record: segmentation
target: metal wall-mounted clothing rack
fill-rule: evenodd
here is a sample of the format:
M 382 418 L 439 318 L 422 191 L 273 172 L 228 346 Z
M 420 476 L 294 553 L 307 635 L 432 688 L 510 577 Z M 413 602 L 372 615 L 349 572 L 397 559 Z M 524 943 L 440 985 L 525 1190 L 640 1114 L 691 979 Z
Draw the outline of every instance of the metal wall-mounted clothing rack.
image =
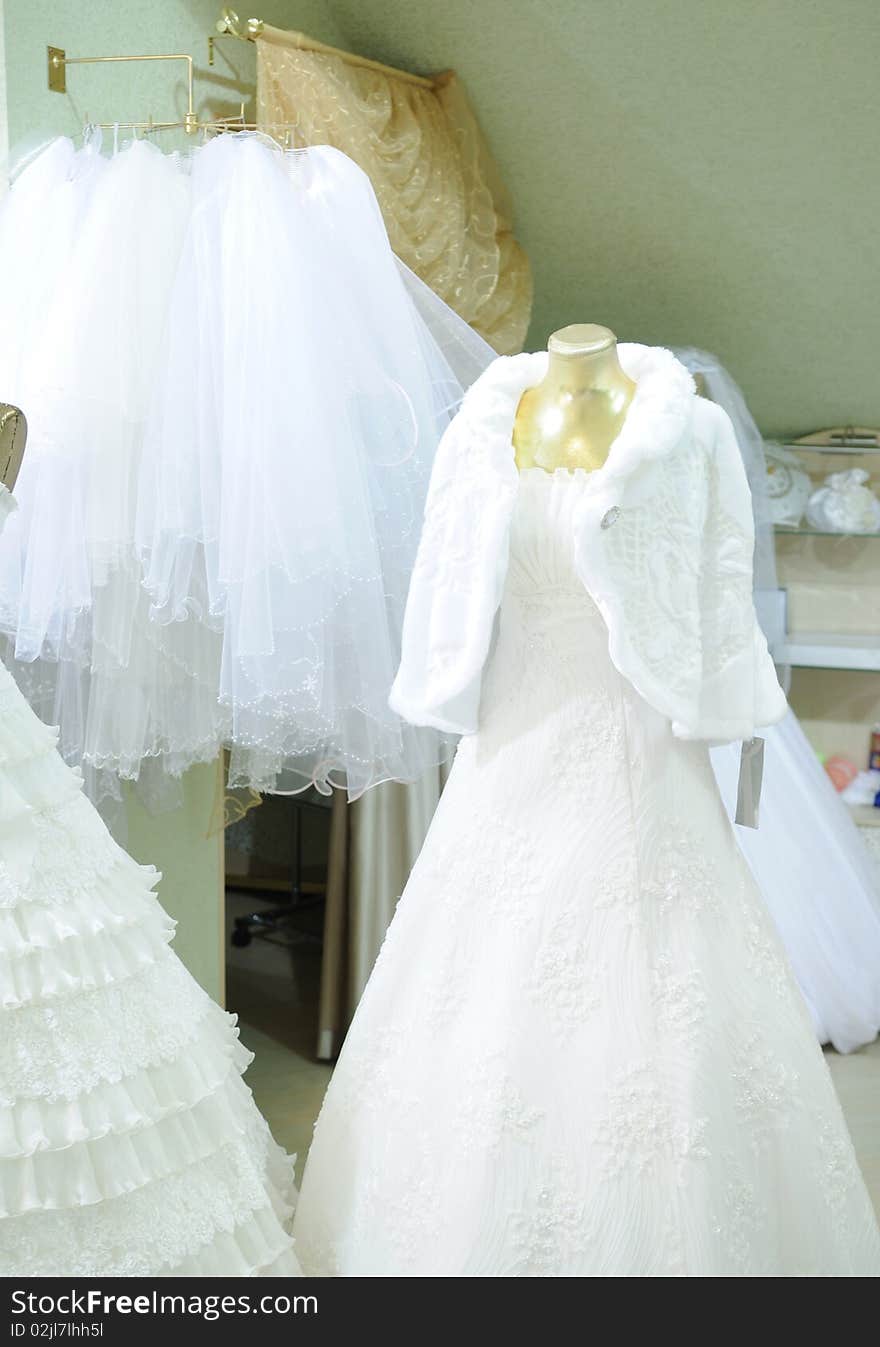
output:
M 238 116 L 210 119 L 202 119 L 197 116 L 194 105 L 194 69 L 192 55 L 182 53 L 117 55 L 94 57 L 68 57 L 63 49 L 49 46 L 47 50 L 49 90 L 61 93 L 66 92 L 66 67 L 72 65 L 152 61 L 182 61 L 186 63 L 187 90 L 187 110 L 182 120 L 158 121 L 151 117 L 145 121 L 122 121 L 90 123 L 103 129 L 127 129 L 151 132 L 169 129 L 182 129 L 188 134 L 199 132 L 226 132 L 248 130 L 262 130 L 268 133 L 279 133 L 275 138 L 288 149 L 291 145 L 295 128 L 288 124 L 268 127 L 245 121 L 243 112 Z
M 183 120 L 156 122 L 151 118 L 145 122 L 120 122 L 97 124 L 108 128 L 117 126 L 132 129 L 157 130 L 181 126 L 187 133 L 193 133 L 201 127 L 194 109 L 194 90 L 193 57 L 186 53 L 116 55 L 88 57 L 68 57 L 64 49 L 49 46 L 47 50 L 48 72 L 48 86 L 51 91 L 62 93 L 67 91 L 66 72 L 69 65 L 118 63 L 125 62 L 168 61 L 185 62 L 187 74 L 187 110 Z
M 182 119 L 156 121 L 151 117 L 145 121 L 118 121 L 93 124 L 106 129 L 128 129 L 149 132 L 175 128 L 184 130 L 187 134 L 244 130 L 283 131 L 286 142 L 290 144 L 294 129 L 288 125 L 281 128 L 248 122 L 242 117 L 201 120 L 195 112 L 193 56 L 186 53 L 134 54 L 99 56 L 69 57 L 63 48 L 47 46 L 48 88 L 55 93 L 67 92 L 67 66 L 132 62 L 185 62 L 186 68 L 187 109 Z M 262 38 L 281 46 L 336 57 L 349 64 L 375 71 L 424 89 L 434 89 L 434 81 L 328 45 L 299 32 L 277 29 L 256 18 L 241 21 L 233 10 L 225 8 L 216 24 L 217 33 L 208 37 L 208 65 L 214 65 L 214 44 L 219 36 L 253 43 Z

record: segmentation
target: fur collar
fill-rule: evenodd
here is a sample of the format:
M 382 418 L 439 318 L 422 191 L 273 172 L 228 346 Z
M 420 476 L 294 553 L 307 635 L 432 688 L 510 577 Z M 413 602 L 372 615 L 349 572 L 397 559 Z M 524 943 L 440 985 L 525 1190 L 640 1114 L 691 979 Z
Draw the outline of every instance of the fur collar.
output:
M 646 461 L 666 455 L 680 442 L 690 423 L 695 387 L 691 375 L 669 350 L 623 342 L 618 348 L 621 367 L 638 385 L 623 426 L 609 451 L 605 464 L 594 475 L 606 482 L 621 482 Z M 548 352 L 497 358 L 465 395 L 460 416 L 473 435 L 472 444 L 488 455 L 494 469 L 503 477 L 513 482 L 517 477 L 512 436 L 517 407 L 524 391 L 538 384 L 547 372 Z

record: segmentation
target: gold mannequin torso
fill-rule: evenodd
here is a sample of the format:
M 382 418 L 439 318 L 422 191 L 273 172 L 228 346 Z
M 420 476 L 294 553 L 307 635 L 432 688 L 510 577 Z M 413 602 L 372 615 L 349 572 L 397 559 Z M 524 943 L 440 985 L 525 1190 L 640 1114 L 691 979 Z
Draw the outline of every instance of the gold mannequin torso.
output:
M 605 463 L 609 449 L 621 430 L 637 387 L 624 372 L 619 363 L 615 336 L 609 329 L 593 324 L 570 325 L 549 337 L 549 368 L 542 382 L 522 395 L 515 418 L 513 440 L 517 469 L 539 467 L 551 472 L 558 468 L 595 470 Z

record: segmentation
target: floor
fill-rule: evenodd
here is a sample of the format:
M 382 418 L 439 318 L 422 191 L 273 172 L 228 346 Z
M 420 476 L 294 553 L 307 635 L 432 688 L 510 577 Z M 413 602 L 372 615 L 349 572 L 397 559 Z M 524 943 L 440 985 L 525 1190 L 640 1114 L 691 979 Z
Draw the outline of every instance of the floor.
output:
M 294 949 L 258 938 L 242 950 L 227 944 L 227 1008 L 239 1015 L 242 1040 L 255 1056 L 246 1078 L 277 1142 L 297 1158 L 297 1182 L 301 1176 L 313 1129 L 331 1073 L 330 1065 L 314 1061 L 321 954 L 316 943 L 305 942 Z M 227 893 L 227 925 L 230 930 L 235 916 L 270 905 L 276 900 Z
M 294 950 L 259 939 L 246 949 L 229 949 L 227 969 L 227 1006 L 240 1015 L 242 1039 L 256 1056 L 246 1077 L 278 1143 L 298 1156 L 297 1173 L 299 1179 L 331 1068 L 314 1060 L 317 996 L 320 971 L 320 953 L 315 945 L 305 944 Z M 880 1039 L 869 1047 L 844 1057 L 828 1050 L 826 1056 L 841 1100 L 863 1173 L 880 1217 Z M 227 901 L 227 919 L 261 905 L 253 899 L 231 894 Z
M 830 1050 L 826 1051 L 826 1056 L 844 1111 L 861 1168 L 880 1219 L 880 1038 L 869 1046 L 849 1055 L 842 1056 Z

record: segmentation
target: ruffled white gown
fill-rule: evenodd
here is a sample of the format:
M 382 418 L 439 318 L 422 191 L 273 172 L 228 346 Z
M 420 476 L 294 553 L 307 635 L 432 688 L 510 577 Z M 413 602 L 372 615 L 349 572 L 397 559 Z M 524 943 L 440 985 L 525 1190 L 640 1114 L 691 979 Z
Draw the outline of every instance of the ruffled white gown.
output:
M 57 734 L 38 722 L 9 673 L 0 665 L 0 1266 L 5 1276 L 243 1276 L 297 1274 L 290 1230 L 295 1195 L 291 1162 L 274 1143 L 242 1077 L 251 1056 L 239 1042 L 234 1018 L 222 1012 L 186 971 L 169 947 L 174 928 L 152 892 L 158 874 L 137 865 L 116 845 L 81 790 L 81 778 L 64 764 L 56 750 Z M 8 509 L 10 494 L 0 487 L 0 517 Z
M 707 746 L 674 738 L 669 723 L 644 702 L 610 662 L 607 627 L 574 570 L 572 514 L 580 493 L 592 490 L 596 475 L 548 475 L 539 470 L 521 474 L 498 639 L 486 673 L 478 732 L 462 741 L 444 794 L 343 1049 L 316 1128 L 294 1226 L 305 1272 L 341 1276 L 736 1276 L 880 1275 L 880 1236 L 827 1068 L 773 927 L 739 850 L 714 782 Z

